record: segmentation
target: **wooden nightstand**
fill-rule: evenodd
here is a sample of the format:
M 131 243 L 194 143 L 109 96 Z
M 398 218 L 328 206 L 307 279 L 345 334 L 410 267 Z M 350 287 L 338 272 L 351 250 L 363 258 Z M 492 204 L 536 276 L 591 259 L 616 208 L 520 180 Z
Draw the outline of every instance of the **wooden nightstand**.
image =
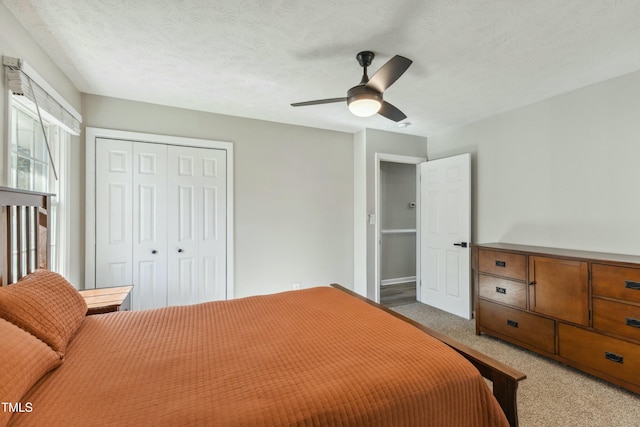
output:
M 79 291 L 86 301 L 88 308 L 87 315 L 91 315 L 119 311 L 123 311 L 130 310 L 131 298 L 130 294 L 133 287 L 133 285 L 127 286 L 91 289 Z

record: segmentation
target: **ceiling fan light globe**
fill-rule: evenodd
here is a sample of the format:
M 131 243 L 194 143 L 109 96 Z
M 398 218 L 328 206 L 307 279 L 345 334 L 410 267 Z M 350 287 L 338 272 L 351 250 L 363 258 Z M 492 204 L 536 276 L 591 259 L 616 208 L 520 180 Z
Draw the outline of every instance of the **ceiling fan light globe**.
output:
M 376 99 L 364 98 L 359 99 L 351 100 L 348 105 L 351 112 L 355 115 L 361 117 L 369 117 L 375 114 L 380 110 L 381 106 L 381 102 Z

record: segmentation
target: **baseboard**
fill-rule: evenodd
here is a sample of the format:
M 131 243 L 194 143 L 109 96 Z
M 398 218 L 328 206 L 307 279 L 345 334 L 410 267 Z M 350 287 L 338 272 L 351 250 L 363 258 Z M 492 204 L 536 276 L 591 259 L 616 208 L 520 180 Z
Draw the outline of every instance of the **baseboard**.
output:
M 409 277 L 404 277 L 387 279 L 381 280 L 381 286 L 385 286 L 392 285 L 407 283 L 414 282 L 416 281 L 416 276 L 407 276 Z

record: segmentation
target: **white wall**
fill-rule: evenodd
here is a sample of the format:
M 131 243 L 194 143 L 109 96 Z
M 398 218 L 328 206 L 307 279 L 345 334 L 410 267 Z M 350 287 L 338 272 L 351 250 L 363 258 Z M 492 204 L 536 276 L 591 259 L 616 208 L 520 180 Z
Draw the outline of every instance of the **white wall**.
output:
M 344 133 L 208 113 L 85 94 L 81 99 L 86 126 L 234 142 L 235 226 L 235 297 L 293 289 L 293 283 L 300 283 L 303 288 L 337 282 L 351 288 L 353 284 L 353 134 Z
M 428 137 L 428 158 L 435 159 L 465 152 L 474 153 L 474 242 L 506 242 L 640 255 L 640 168 L 640 72 L 635 72 L 456 129 Z
M 4 5 L 0 4 L 0 56 L 6 55 L 23 59 L 78 111 L 81 111 L 81 94 L 66 76 L 54 63 L 47 53 L 40 48 L 26 31 Z M 72 137 L 70 158 L 71 168 L 71 193 L 69 197 L 71 220 L 73 224 L 83 223 L 84 213 L 84 193 L 81 188 L 84 157 L 80 157 L 80 137 Z M 75 255 L 84 253 L 84 234 L 81 228 L 74 228 L 71 232 L 71 253 L 72 257 L 68 279 L 78 287 L 84 276 L 84 259 Z M 0 85 L 1 91 L 0 100 L 0 136 L 3 148 L 0 152 L 0 185 L 6 185 L 7 161 L 4 155 L 8 142 L 6 123 L 6 99 L 8 91 L 5 85 L 4 67 L 0 67 Z

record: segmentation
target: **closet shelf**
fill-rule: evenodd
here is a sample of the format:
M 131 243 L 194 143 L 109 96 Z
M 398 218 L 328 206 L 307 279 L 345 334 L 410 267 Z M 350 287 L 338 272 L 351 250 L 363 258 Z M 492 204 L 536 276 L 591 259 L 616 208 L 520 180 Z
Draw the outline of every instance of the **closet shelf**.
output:
M 415 229 L 383 229 L 379 232 L 381 232 L 381 234 L 406 234 L 415 233 L 418 231 Z

